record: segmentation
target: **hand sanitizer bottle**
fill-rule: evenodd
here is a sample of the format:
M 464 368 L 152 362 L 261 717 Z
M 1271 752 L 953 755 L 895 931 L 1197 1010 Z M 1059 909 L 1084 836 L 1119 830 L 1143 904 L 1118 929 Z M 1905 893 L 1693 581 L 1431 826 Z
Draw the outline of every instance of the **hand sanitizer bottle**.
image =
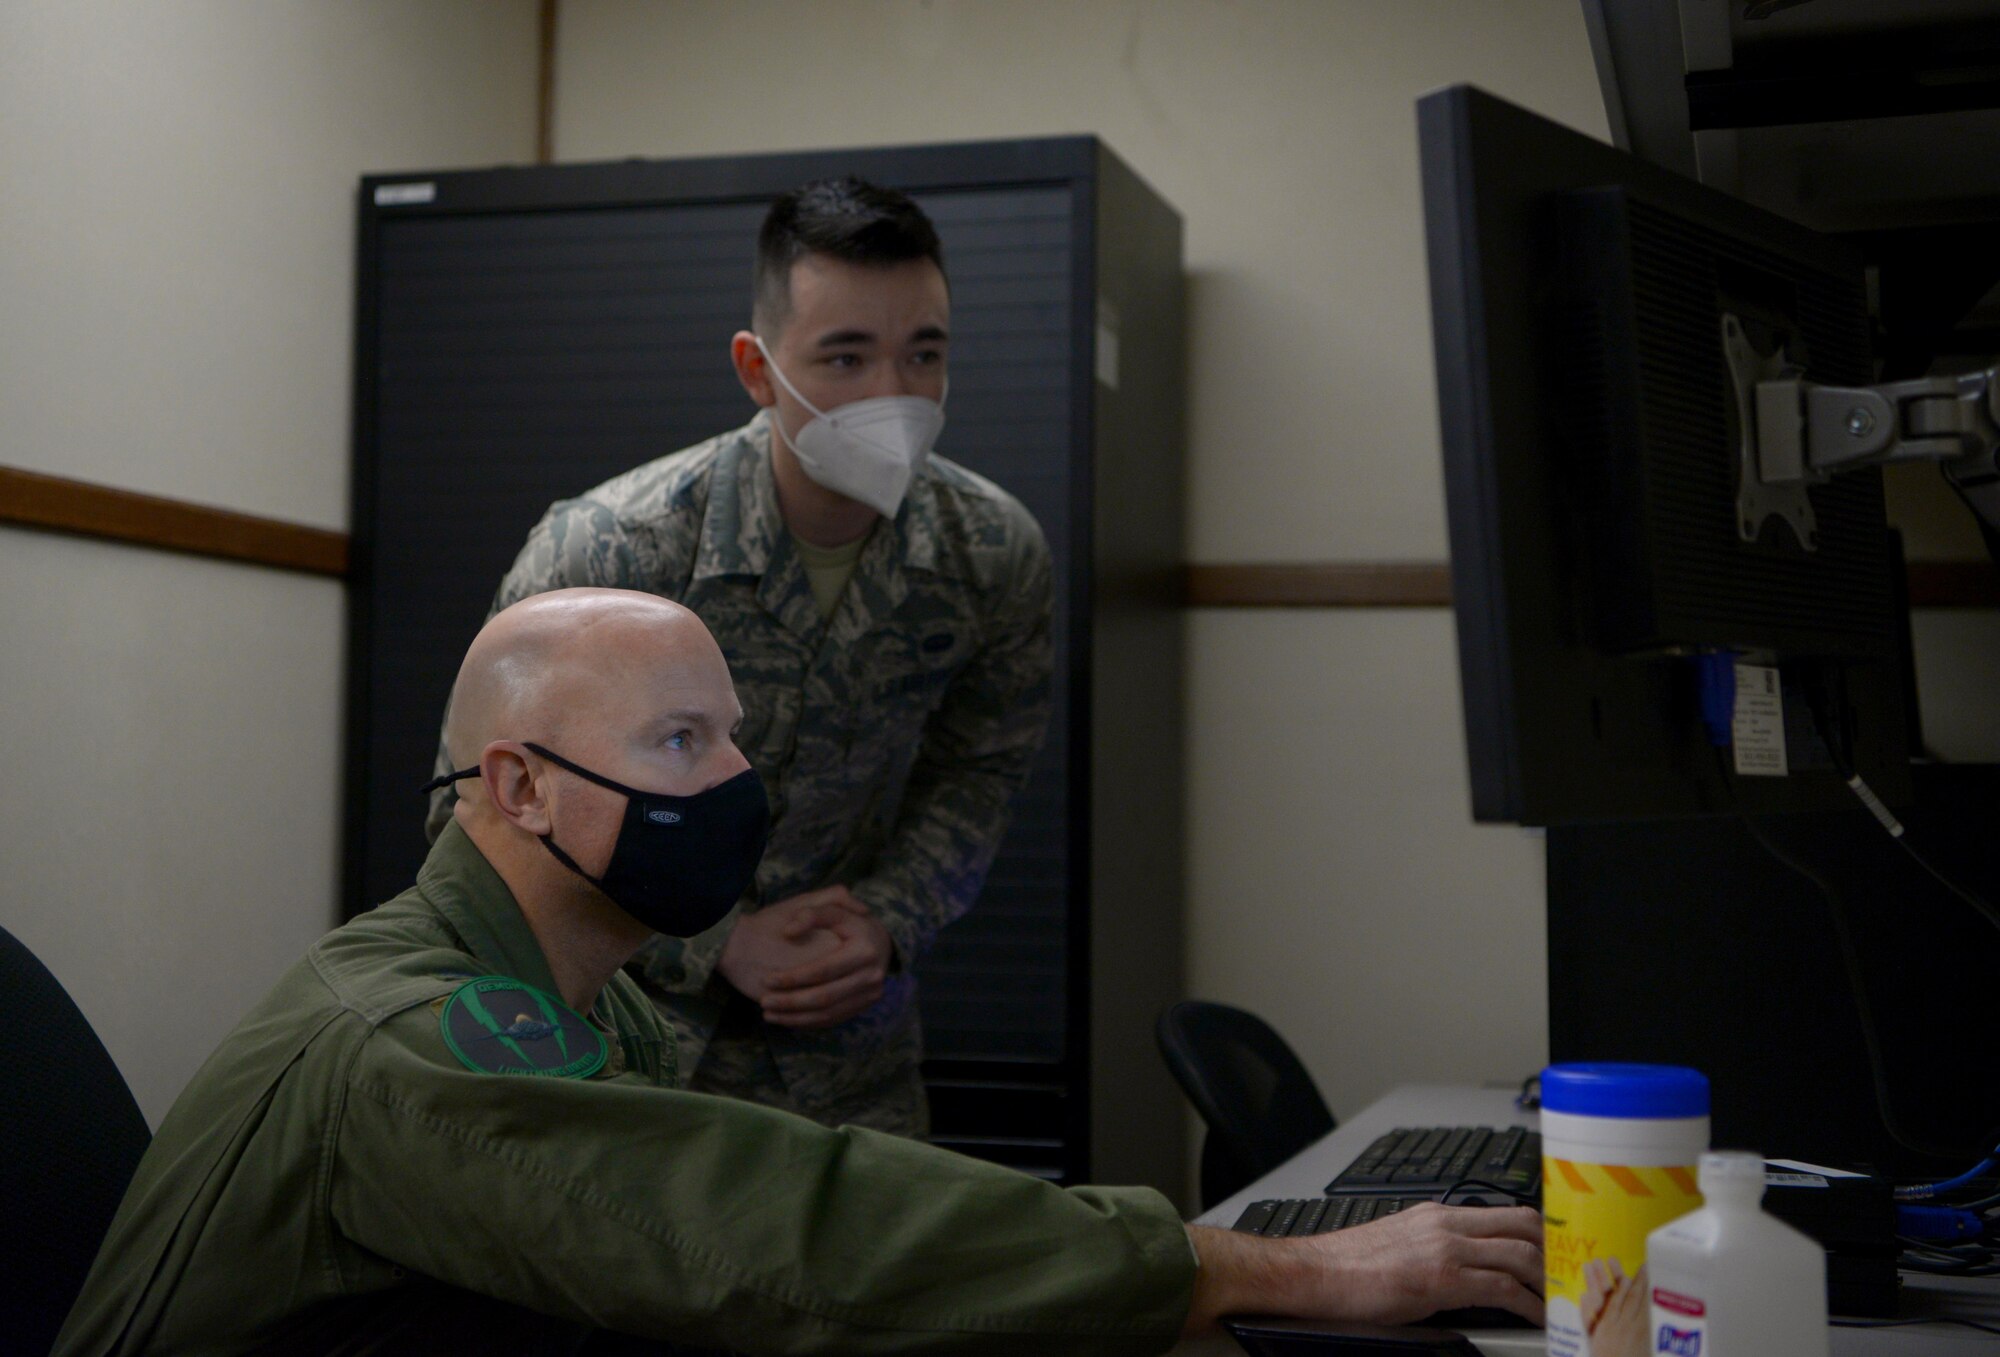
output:
M 1652 1345 L 1645 1350 L 1657 1357 L 1827 1357 L 1829 1349 L 1824 1252 L 1817 1242 L 1761 1210 L 1766 1173 L 1761 1156 L 1743 1151 L 1711 1151 L 1701 1155 L 1698 1173 L 1704 1208 L 1658 1227 L 1647 1239 Z

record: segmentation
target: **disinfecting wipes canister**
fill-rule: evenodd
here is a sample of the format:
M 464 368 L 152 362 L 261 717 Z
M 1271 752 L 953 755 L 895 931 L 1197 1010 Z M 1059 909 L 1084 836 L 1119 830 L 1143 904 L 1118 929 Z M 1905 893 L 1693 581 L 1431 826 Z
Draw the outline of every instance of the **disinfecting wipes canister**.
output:
M 1709 1136 L 1709 1088 L 1701 1073 L 1677 1067 L 1607 1063 L 1550 1066 L 1541 1078 L 1548 1357 L 1638 1357 L 1649 1352 L 1649 1296 L 1644 1268 L 1647 1237 L 1654 1229 L 1702 1206 L 1696 1168 Z

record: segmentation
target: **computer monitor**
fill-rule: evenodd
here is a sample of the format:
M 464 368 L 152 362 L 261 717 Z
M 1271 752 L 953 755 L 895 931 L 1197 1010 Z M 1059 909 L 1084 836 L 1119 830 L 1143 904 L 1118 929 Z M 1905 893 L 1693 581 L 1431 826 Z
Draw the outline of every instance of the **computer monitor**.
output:
M 2000 768 L 1909 767 L 1908 619 L 1876 471 L 1845 472 L 1787 496 L 1770 494 L 1748 441 L 1757 380 L 1788 371 L 1820 383 L 1862 386 L 1877 378 L 1869 284 L 1860 250 L 1463 86 L 1425 97 L 1419 113 L 1456 617 L 1475 817 L 1547 826 L 1550 1054 L 1555 1060 L 1634 1059 L 1691 1065 L 1711 1075 L 1717 1142 L 1904 1173 L 1942 1172 L 2000 1136 L 2000 1035 L 1986 1000 L 2000 935 L 1894 842 L 1847 785 L 1852 772 L 1894 802 L 1947 879 L 1991 898 L 2000 882 L 1990 839 Z M 1723 712 L 1703 708 L 1740 657 L 1779 689 L 1762 732 L 1738 727 L 1763 695 L 1737 692 Z M 1782 751 L 1785 771 L 1744 769 L 1745 743 Z
M 1419 102 L 1423 179 L 1461 677 L 1475 819 L 1540 825 L 1850 808 L 1854 772 L 1893 803 L 1907 800 L 1906 688 L 1901 661 L 1905 623 L 1878 471 L 1858 470 L 1806 488 L 1765 486 L 1756 470 L 1751 403 L 1755 381 L 1782 371 L 1833 384 L 1871 380 L 1870 329 L 1862 260 L 1852 249 L 1462 85 Z

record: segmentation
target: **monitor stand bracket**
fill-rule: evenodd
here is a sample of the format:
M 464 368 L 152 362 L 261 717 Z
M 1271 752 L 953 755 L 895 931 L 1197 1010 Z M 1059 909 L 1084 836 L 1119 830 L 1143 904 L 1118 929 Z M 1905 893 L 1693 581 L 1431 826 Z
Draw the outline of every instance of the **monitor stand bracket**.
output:
M 1816 517 L 1803 479 L 1795 475 L 1784 480 L 1768 474 L 1770 446 L 1775 440 L 1763 431 L 1761 389 L 1798 378 L 1804 370 L 1778 344 L 1772 353 L 1762 352 L 1751 340 L 1737 316 L 1725 312 L 1721 325 L 1722 346 L 1733 388 L 1738 439 L 1737 460 L 1737 531 L 1745 542 L 1757 542 L 1767 521 L 1776 518 L 1790 527 L 1799 545 L 1809 552 L 1817 548 Z
M 1802 490 L 1847 469 L 1912 461 L 1938 461 L 1947 480 L 1986 527 L 2000 532 L 2000 364 L 1976 371 L 1858 387 L 1831 386 L 1804 380 L 1794 371 L 1755 379 L 1751 399 L 1754 406 L 1755 451 L 1757 475 L 1739 481 L 1739 527 L 1749 519 L 1741 504 L 1753 478 L 1764 495 L 1781 486 Z M 1730 367 L 1742 406 L 1744 364 L 1732 354 Z M 1814 544 L 1809 531 L 1799 537 L 1809 551 Z

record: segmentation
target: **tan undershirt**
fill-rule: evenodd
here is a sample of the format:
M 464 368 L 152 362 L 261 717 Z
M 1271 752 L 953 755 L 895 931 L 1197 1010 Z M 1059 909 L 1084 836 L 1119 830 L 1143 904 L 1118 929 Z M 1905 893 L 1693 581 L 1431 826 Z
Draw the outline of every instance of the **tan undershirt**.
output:
M 792 543 L 806 573 L 822 622 L 830 620 L 849 581 L 873 529 L 852 542 L 835 548 L 823 548 L 812 545 L 793 535 Z

